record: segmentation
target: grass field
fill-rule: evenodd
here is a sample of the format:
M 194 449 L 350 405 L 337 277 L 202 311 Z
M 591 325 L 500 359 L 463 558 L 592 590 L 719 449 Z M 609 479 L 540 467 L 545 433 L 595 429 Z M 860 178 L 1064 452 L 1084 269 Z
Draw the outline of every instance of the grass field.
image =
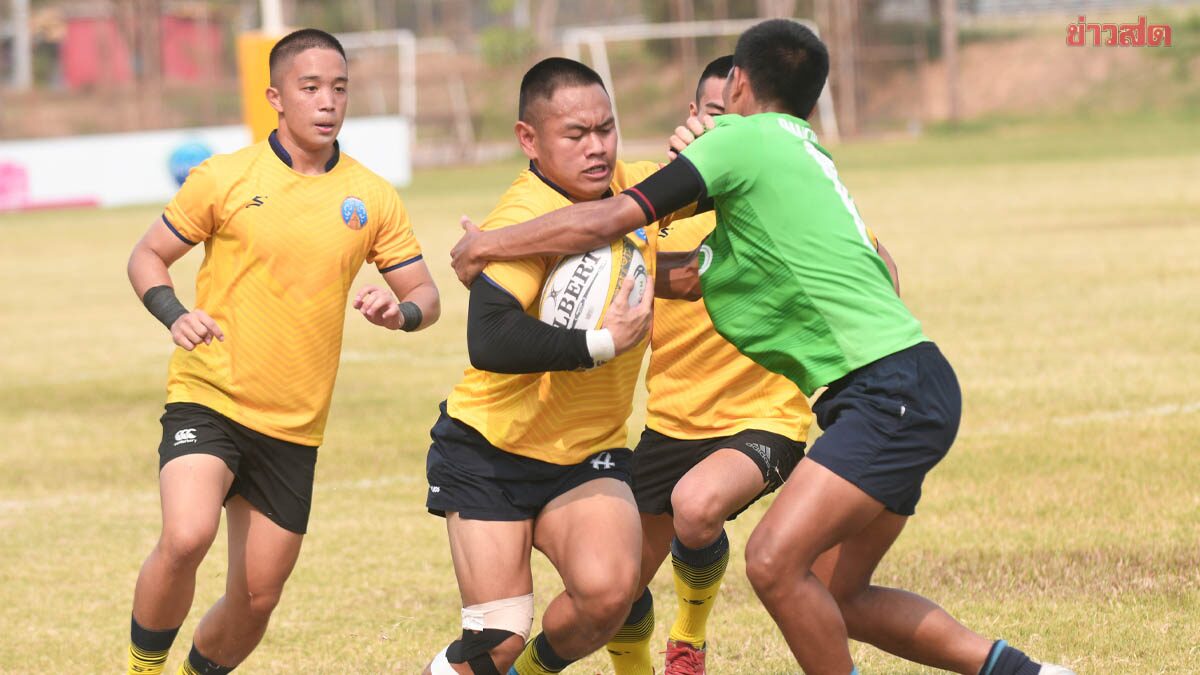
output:
M 1009 122 L 909 141 L 871 142 L 835 147 L 835 157 L 862 213 L 900 262 L 906 300 L 958 369 L 967 402 L 963 430 L 954 450 L 928 480 L 918 515 L 880 570 L 877 581 L 930 595 L 975 629 L 1087 674 L 1200 672 L 1200 247 L 1200 141 L 1194 116 L 1155 116 L 1113 120 Z M 0 316 L 3 322 L 0 382 L 0 672 L 114 673 L 123 670 L 133 581 L 158 532 L 155 453 L 170 338 L 139 306 L 124 277 L 125 256 L 160 207 L 0 215 Z M 482 217 L 520 166 L 508 165 L 421 173 L 402 193 L 443 293 L 442 323 L 417 335 L 388 333 L 349 313 L 343 355 L 305 549 L 266 639 L 238 672 L 413 673 L 458 632 L 459 605 L 441 520 L 424 513 L 424 455 L 436 407 L 465 367 L 465 294 L 445 265 L 460 213 Z M 766 504 L 759 504 L 729 528 L 735 555 L 710 626 L 710 671 L 717 673 L 780 673 L 798 670 L 746 581 L 740 551 Z M 185 656 L 194 624 L 223 588 L 225 544 L 220 536 L 199 574 L 196 604 L 175 646 L 169 668 Z M 864 674 L 928 672 L 858 644 L 855 655 Z M 664 639 L 674 611 L 667 569 L 655 580 L 659 638 Z M 534 556 L 539 611 L 560 588 L 547 562 Z M 200 255 L 179 262 L 174 275 L 186 303 Z M 610 672 L 602 654 L 568 672 Z

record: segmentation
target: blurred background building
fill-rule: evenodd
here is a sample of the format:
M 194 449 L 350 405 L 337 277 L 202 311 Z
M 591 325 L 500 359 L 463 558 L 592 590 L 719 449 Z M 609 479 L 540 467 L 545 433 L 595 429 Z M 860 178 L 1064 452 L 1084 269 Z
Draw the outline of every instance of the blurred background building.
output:
M 1113 0 L 611 0 L 603 3 L 557 0 L 279 0 L 284 26 L 313 26 L 351 37 L 352 115 L 409 115 L 414 129 L 413 158 L 416 164 L 481 159 L 510 148 L 518 80 L 534 60 L 578 46 L 582 28 L 678 22 L 704 26 L 775 16 L 803 17 L 818 26 L 835 57 L 830 83 L 839 135 L 918 133 L 930 126 L 1004 115 L 1080 114 L 1155 106 L 1200 107 L 1200 1 L 1136 2 Z M 262 27 L 264 3 L 254 0 L 0 0 L 0 140 L 237 124 L 242 120 L 236 54 L 237 35 Z M 660 138 L 678 122 L 700 68 L 712 57 L 731 51 L 736 35 L 695 34 L 672 39 L 611 39 L 619 30 L 605 32 L 602 55 L 611 71 L 625 139 Z M 1083 15 L 1088 21 L 1133 22 L 1140 16 L 1172 26 L 1171 48 L 1067 47 L 1066 30 Z M 598 55 L 584 40 L 582 58 L 594 62 Z

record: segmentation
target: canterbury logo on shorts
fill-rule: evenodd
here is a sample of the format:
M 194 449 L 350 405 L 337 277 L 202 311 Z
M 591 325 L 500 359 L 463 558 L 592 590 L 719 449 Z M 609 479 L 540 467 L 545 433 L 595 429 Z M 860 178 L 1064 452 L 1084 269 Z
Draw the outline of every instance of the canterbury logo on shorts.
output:
M 198 441 L 195 434 L 196 430 L 195 428 L 177 430 L 174 436 L 175 441 L 174 445 L 177 446 L 187 443 L 194 443 Z

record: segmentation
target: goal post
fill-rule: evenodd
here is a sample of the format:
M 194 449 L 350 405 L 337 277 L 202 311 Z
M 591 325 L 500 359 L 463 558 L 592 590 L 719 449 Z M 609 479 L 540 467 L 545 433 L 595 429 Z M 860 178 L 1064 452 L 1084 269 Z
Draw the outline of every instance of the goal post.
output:
M 563 31 L 562 38 L 564 53 L 567 57 L 581 62 L 583 46 L 587 47 L 592 66 L 604 81 L 612 102 L 614 116 L 619 128 L 618 97 L 614 87 L 607 49 L 607 44 L 611 42 L 739 35 L 749 28 L 760 23 L 763 19 L 744 19 L 685 22 L 623 24 L 600 26 L 568 28 Z M 817 106 L 823 139 L 832 144 L 838 142 L 839 134 L 830 87 L 828 80 L 818 100 Z M 819 36 L 819 30 L 815 23 L 806 19 L 791 19 L 810 29 Z

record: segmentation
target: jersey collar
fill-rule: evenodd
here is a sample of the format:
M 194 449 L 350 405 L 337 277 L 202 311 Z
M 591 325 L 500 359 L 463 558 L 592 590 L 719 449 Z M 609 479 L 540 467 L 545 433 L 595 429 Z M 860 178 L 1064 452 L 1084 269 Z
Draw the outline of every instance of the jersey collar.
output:
M 290 155 L 278 139 L 277 134 L 277 130 L 273 130 L 268 137 L 269 145 L 277 157 L 286 165 L 290 168 L 293 166 L 293 161 Z M 336 165 L 340 158 L 340 148 L 339 143 L 336 139 L 333 146 L 333 153 L 330 159 L 325 166 L 325 172 L 331 171 Z
M 576 201 L 561 187 L 549 179 L 539 171 L 532 160 L 529 161 L 529 170 L 537 177 L 548 186 L 573 203 Z M 611 185 L 600 198 L 607 198 L 614 195 Z

